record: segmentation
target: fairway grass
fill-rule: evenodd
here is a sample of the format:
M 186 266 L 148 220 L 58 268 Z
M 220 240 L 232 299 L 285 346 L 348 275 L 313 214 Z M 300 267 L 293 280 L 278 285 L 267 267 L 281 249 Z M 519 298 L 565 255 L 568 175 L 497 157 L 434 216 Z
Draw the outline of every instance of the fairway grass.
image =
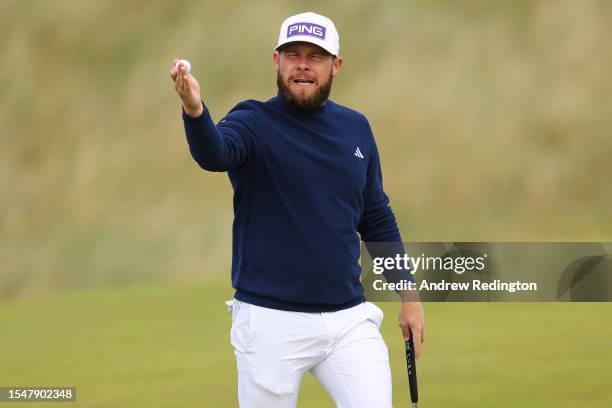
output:
M 229 339 L 230 317 L 223 302 L 233 295 L 228 279 L 213 279 L 208 281 L 148 284 L 124 288 L 71 293 L 57 296 L 0 303 L 0 386 L 77 386 L 77 407 L 237 407 L 235 365 Z M 473 304 L 426 304 L 426 340 L 422 358 L 417 361 L 421 401 L 426 407 L 612 407 L 611 377 L 612 331 L 608 323 L 612 305 L 555 303 Z M 378 304 L 386 311 L 382 329 L 390 351 L 393 373 L 394 407 L 409 406 L 402 339 L 396 322 L 397 304 Z M 333 407 L 333 403 L 322 388 L 311 376 L 306 376 L 300 395 L 299 408 Z M 68 406 L 64 404 L 19 404 L 2 403 L 1 407 Z

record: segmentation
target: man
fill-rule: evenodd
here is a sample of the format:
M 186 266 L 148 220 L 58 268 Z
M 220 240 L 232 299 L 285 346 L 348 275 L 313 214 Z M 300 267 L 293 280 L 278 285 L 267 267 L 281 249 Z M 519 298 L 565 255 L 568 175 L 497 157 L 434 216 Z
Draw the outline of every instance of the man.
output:
M 388 351 L 379 331 L 383 313 L 376 305 L 365 301 L 359 279 L 359 238 L 366 242 L 402 242 L 395 218 L 383 189 L 379 157 L 372 132 L 365 116 L 328 99 L 333 80 L 344 64 L 339 52 L 339 37 L 333 22 L 325 17 L 309 12 L 290 17 L 283 22 L 273 59 L 277 74 L 278 95 L 265 102 L 250 100 L 239 103 L 216 126 L 201 98 L 199 83 L 181 66 L 172 68 L 170 74 L 182 103 L 185 130 L 192 157 L 204 170 L 227 171 L 234 190 L 232 284 L 236 290 L 232 313 L 231 341 L 236 355 L 238 374 L 238 398 L 241 407 L 283 408 L 296 406 L 300 382 L 305 372 L 311 372 L 328 391 L 338 407 L 391 408 L 391 381 Z M 412 332 L 417 357 L 423 338 L 424 316 L 420 301 L 404 301 L 400 309 L 399 322 L 406 340 Z

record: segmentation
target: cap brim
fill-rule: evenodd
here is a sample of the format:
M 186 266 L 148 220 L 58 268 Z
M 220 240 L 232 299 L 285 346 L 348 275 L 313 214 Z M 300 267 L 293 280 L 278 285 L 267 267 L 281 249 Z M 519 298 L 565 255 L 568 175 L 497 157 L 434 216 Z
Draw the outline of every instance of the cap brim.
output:
M 337 57 L 337 53 L 329 49 L 323 41 L 307 36 L 294 36 L 291 40 L 283 42 L 284 43 L 278 44 L 275 48 L 275 50 L 279 51 L 279 49 L 286 45 L 293 43 L 299 42 L 308 43 L 315 45 L 324 50 L 331 55 Z

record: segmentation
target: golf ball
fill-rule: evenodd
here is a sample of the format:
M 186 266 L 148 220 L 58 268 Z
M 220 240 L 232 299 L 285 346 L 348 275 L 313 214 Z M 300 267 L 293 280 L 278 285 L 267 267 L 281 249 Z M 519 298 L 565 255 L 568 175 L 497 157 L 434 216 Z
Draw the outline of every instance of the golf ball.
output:
M 189 61 L 187 60 L 182 59 L 178 61 L 177 62 L 175 65 L 178 69 L 180 63 L 181 64 L 184 65 L 185 69 L 186 67 L 186 71 L 188 74 L 191 70 L 191 65 Z

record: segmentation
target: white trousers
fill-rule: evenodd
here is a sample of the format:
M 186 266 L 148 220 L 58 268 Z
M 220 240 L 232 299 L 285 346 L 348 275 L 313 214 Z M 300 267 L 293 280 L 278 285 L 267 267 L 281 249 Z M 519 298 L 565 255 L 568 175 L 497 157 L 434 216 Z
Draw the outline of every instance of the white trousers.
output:
M 328 392 L 338 408 L 392 408 L 391 375 L 387 348 L 379 330 L 383 317 L 383 311 L 369 301 L 341 311 L 322 313 L 308 313 L 284 311 L 261 307 L 234 300 L 232 310 L 231 342 L 237 359 L 239 406 L 243 408 L 289 408 L 296 407 L 301 380 L 306 372 L 312 373 Z

